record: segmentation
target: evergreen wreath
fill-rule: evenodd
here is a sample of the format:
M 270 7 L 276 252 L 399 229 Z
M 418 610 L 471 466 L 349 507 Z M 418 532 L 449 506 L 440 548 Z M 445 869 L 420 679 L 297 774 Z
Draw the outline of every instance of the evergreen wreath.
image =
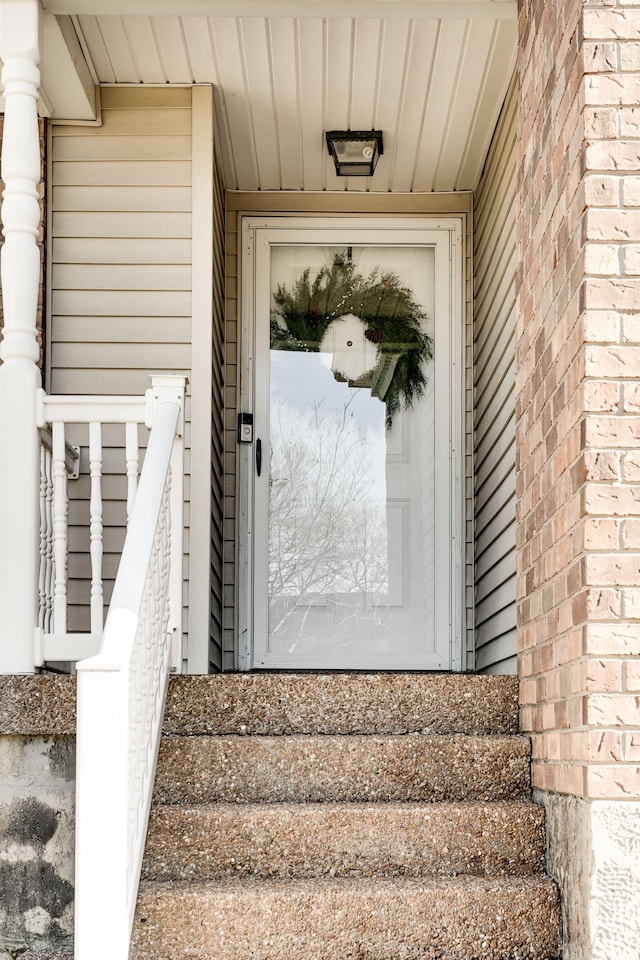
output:
M 351 387 L 370 387 L 372 394 L 386 403 L 386 428 L 390 429 L 394 415 L 402 408 L 407 409 L 422 395 L 427 382 L 423 366 L 433 355 L 433 340 L 421 329 L 426 314 L 416 302 L 410 289 L 402 284 L 396 275 L 375 269 L 367 276 L 356 272 L 356 265 L 345 254 L 336 254 L 330 266 L 322 267 L 312 279 L 310 268 L 305 269 L 290 291 L 280 283 L 274 295 L 276 309 L 272 310 L 270 322 L 271 348 L 291 351 L 318 352 L 325 333 L 333 321 L 350 314 L 360 319 L 365 327 L 365 337 L 378 347 L 378 358 L 374 369 L 357 381 L 347 381 Z M 346 380 L 336 371 L 336 379 Z

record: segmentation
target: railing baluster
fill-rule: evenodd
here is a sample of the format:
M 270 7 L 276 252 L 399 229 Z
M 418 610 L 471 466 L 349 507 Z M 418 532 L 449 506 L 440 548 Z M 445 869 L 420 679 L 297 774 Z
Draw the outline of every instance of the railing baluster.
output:
M 45 446 L 40 447 L 40 487 L 39 491 L 40 509 L 40 530 L 39 541 L 40 555 L 39 578 L 39 603 L 38 624 L 41 630 L 45 630 L 46 610 L 46 581 L 47 571 L 46 567 L 47 543 L 47 518 L 46 513 L 47 483 L 46 460 L 47 452 Z
M 46 525 L 45 585 L 45 600 L 44 633 L 50 633 L 53 610 L 54 569 L 53 544 L 53 498 L 54 494 L 52 466 L 52 455 L 50 450 L 45 449 L 46 493 L 45 511 Z
M 138 431 L 138 424 L 134 422 L 128 422 L 125 429 L 127 487 L 127 525 L 130 520 L 137 490 L 139 462 Z
M 53 521 L 54 596 L 53 601 L 53 633 L 65 634 L 67 625 L 67 572 L 68 514 L 67 479 L 65 460 L 65 424 L 56 422 L 52 426 Z
M 91 633 L 100 634 L 103 628 L 104 609 L 102 572 L 103 550 L 103 513 L 102 490 L 102 463 L 103 459 L 102 442 L 102 427 L 100 422 L 92 422 L 89 426 L 90 505 L 90 537 L 91 577 L 91 596 L 90 603 Z

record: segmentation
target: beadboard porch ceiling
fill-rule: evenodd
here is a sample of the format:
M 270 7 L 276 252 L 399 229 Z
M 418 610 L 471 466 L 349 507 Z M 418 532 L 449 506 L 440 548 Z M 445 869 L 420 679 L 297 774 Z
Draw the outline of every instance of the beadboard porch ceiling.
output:
M 122 7 L 107 0 L 48 0 L 46 10 L 70 18 L 95 82 L 103 84 L 215 84 L 218 133 L 226 188 L 240 190 L 369 190 L 385 192 L 472 190 L 476 188 L 493 131 L 514 68 L 517 33 L 516 4 L 510 0 L 469 0 L 462 2 L 379 0 L 235 0 L 188 0 L 179 4 L 164 0 L 130 0 L 123 15 Z M 385 149 L 373 178 L 337 178 L 324 143 L 325 130 L 382 128 Z M 54 116 L 62 116 L 59 105 L 54 104 Z

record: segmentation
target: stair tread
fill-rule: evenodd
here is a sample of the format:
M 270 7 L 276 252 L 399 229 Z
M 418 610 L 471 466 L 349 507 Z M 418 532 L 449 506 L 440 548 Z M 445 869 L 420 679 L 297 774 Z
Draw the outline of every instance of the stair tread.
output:
M 544 810 L 531 802 L 473 802 L 412 803 L 236 804 L 170 805 L 152 809 L 142 876 L 159 879 L 262 875 L 268 877 L 362 876 L 495 875 L 520 875 L 540 873 L 544 870 Z
M 558 956 L 558 902 L 556 886 L 546 877 L 501 878 L 375 879 L 261 880 L 154 883 L 142 883 L 134 927 L 131 960 L 149 956 L 162 960 L 216 956 L 217 960 L 240 960 L 249 956 L 257 960 L 280 957 L 292 960 L 360 958 L 364 960 L 435 960 L 439 958 L 458 960 L 549 960 Z
M 161 803 L 221 801 L 256 802 L 369 800 L 416 800 L 511 799 L 529 794 L 529 765 L 530 745 L 528 739 L 517 735 L 413 734 L 409 735 L 297 736 L 224 736 L 164 737 L 160 748 L 154 800 Z
M 177 677 L 170 681 L 164 724 L 165 732 L 187 735 L 219 733 L 251 733 L 281 735 L 299 733 L 405 733 L 409 732 L 516 733 L 518 728 L 518 682 L 516 677 L 465 674 L 375 673 L 341 674 L 228 674 L 219 676 Z

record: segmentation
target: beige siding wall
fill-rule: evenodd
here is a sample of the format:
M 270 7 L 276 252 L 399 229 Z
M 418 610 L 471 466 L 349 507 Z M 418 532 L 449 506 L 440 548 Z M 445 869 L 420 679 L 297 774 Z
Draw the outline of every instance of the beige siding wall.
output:
M 221 671 L 223 664 L 223 482 L 223 450 L 224 358 L 224 193 L 217 156 L 214 174 L 213 210 L 214 218 L 213 280 L 212 372 L 212 455 L 211 488 L 212 519 L 211 528 L 210 585 L 210 631 L 209 668 L 211 672 Z
M 52 393 L 111 394 L 141 394 L 148 388 L 150 373 L 191 374 L 191 233 L 192 227 L 191 92 L 189 88 L 120 88 L 104 88 L 102 95 L 102 127 L 52 125 L 50 141 L 50 315 L 49 388 Z M 87 606 L 89 567 L 87 551 L 86 504 L 88 489 L 86 450 L 82 453 L 83 477 L 71 486 L 70 531 L 70 629 L 88 630 Z M 105 576 L 114 577 L 124 536 L 126 483 L 121 473 L 124 463 L 121 432 L 112 427 L 105 430 Z M 190 422 L 186 422 L 185 533 L 184 579 L 188 582 Z M 188 629 L 185 604 L 184 629 Z
M 515 234 L 517 83 L 515 78 L 510 88 L 475 198 L 474 259 L 475 281 L 474 352 L 474 451 L 475 539 L 476 669 L 488 672 L 516 673 L 515 438 L 515 279 L 516 257 Z
M 237 593 L 236 570 L 237 514 L 236 416 L 238 407 L 240 358 L 240 249 L 238 231 L 242 214 L 288 215 L 300 214 L 329 216 L 354 215 L 434 215 L 461 214 L 466 217 L 467 232 L 465 248 L 465 414 L 465 504 L 467 548 L 465 572 L 466 632 L 466 669 L 473 669 L 473 582 L 472 377 L 472 281 L 471 194 L 424 194 L 374 195 L 291 193 L 227 193 L 226 207 L 226 303 L 225 348 L 224 535 L 224 670 L 233 670 L 237 665 Z

